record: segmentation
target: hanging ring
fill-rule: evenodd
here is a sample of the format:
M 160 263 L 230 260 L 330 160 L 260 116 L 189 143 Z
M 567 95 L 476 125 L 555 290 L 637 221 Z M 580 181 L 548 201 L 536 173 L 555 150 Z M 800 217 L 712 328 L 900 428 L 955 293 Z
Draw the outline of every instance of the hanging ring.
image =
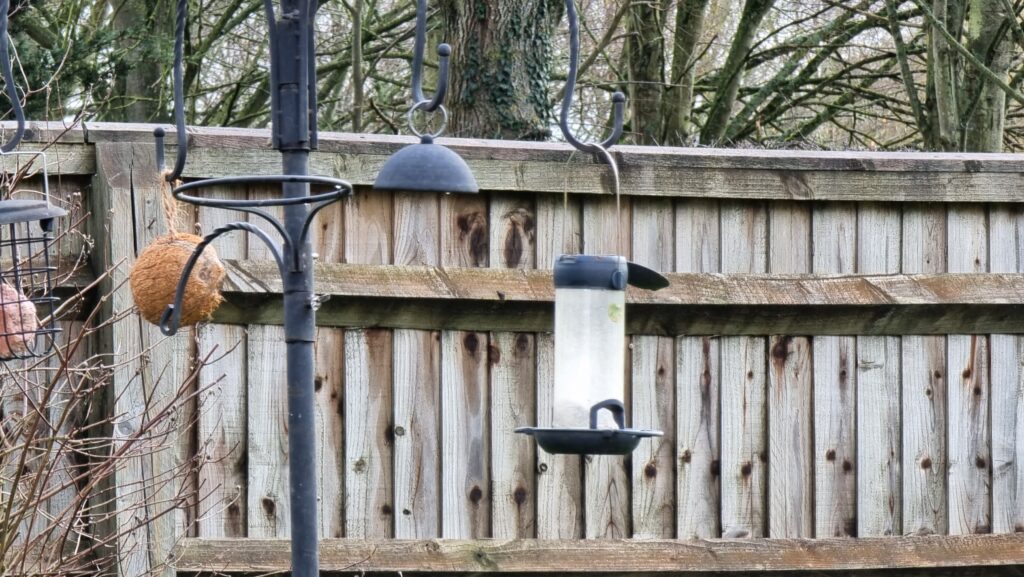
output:
M 425 133 L 418 130 L 415 125 L 414 118 L 415 113 L 419 110 L 430 111 L 429 106 L 433 103 L 429 100 L 421 100 L 413 105 L 410 109 L 407 116 L 408 124 L 410 130 L 416 137 L 433 139 L 439 137 L 444 133 L 449 119 L 447 110 L 444 105 L 438 105 L 433 112 L 440 112 L 442 118 L 441 125 L 437 131 L 433 133 Z

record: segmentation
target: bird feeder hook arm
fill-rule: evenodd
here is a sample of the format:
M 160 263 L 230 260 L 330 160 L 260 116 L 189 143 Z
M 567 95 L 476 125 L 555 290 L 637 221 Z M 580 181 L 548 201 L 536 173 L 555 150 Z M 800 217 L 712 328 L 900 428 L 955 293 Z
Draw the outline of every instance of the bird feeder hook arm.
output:
M 283 276 L 285 268 L 281 248 L 275 240 L 263 230 L 247 222 L 233 222 L 216 229 L 204 238 L 195 248 L 189 258 L 180 277 L 176 288 L 174 302 L 166 307 L 160 319 L 160 331 L 167 336 L 174 336 L 180 327 L 184 294 L 190 276 L 199 258 L 210 243 L 220 236 L 229 232 L 240 230 L 254 234 L 266 244 L 278 266 L 279 271 Z
M 0 145 L 0 152 L 5 153 L 11 152 L 17 147 L 24 135 L 26 121 L 23 109 L 20 102 L 14 80 L 9 50 L 8 19 L 9 0 L 0 0 L 0 42 L 0 62 L 6 93 L 10 101 L 17 123 L 15 135 L 8 141 Z
M 616 144 L 621 138 L 624 126 L 625 96 L 621 91 L 617 91 L 613 94 L 612 99 L 614 110 L 613 129 L 611 134 L 599 144 L 584 142 L 575 137 L 569 125 L 569 113 L 572 107 L 577 80 L 579 61 L 580 44 L 579 33 L 579 22 L 574 0 L 565 0 L 565 5 L 570 31 L 570 56 L 569 67 L 563 99 L 559 123 L 563 136 L 572 146 L 578 150 L 596 155 L 600 153 L 599 149 L 606 149 Z

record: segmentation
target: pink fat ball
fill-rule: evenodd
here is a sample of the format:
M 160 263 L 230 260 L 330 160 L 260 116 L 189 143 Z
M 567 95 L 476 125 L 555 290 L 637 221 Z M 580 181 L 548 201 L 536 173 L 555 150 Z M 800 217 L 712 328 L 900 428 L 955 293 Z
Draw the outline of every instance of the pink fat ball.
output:
M 6 283 L 0 283 L 0 358 L 10 358 L 26 353 L 34 342 L 38 326 L 35 307 L 33 303 L 25 297 L 14 287 Z

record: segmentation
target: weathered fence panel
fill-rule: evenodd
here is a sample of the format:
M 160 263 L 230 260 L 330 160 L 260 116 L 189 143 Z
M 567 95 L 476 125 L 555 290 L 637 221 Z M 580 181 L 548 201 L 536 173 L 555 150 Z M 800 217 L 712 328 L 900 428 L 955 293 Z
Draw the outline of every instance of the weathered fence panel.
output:
M 405 139 L 325 134 L 313 170 L 354 181 L 356 195 L 322 215 L 313 235 L 319 261 L 318 290 L 332 297 L 319 311 L 317 386 L 322 535 L 356 547 L 332 561 L 338 567 L 360 547 L 393 539 L 616 539 L 574 559 L 592 569 L 612 551 L 641 547 L 617 539 L 785 538 L 792 550 L 815 551 L 812 538 L 886 537 L 933 562 L 935 553 L 908 536 L 1018 533 L 1024 526 L 1024 379 L 1021 375 L 1024 298 L 1024 162 L 1007 155 L 879 154 L 619 148 L 624 195 L 618 200 L 605 193 L 607 170 L 559 145 L 453 141 L 476 172 L 485 191 L 476 197 L 377 193 L 368 188 L 381 162 Z M 128 488 L 197 458 L 196 497 L 150 530 L 128 532 L 122 542 L 126 572 L 160 565 L 181 539 L 255 539 L 288 537 L 286 410 L 279 281 L 259 240 L 230 237 L 216 245 L 229 270 L 224 308 L 193 334 L 169 340 L 134 318 L 114 324 L 99 349 L 134 363 L 115 364 L 115 412 L 133 415 L 198 368 L 196 404 L 185 409 L 173 450 L 146 463 L 125 462 L 119 482 L 123 500 L 136 497 Z M 630 292 L 626 401 L 631 424 L 665 430 L 627 458 L 550 456 L 511 430 L 518 426 L 550 424 L 554 409 L 550 268 L 557 254 L 578 251 L 621 254 L 669 274 L 675 284 L 661 293 Z M 66 174 L 94 174 L 91 199 L 96 266 L 131 259 L 164 227 L 148 127 L 96 125 L 77 144 L 65 142 Z M 258 131 L 196 130 L 186 177 L 274 172 L 277 160 Z M 463 559 L 466 545 L 441 546 L 423 566 L 520 571 L 529 544 L 483 551 L 485 563 Z M 857 564 L 831 548 L 797 569 L 838 570 Z M 204 232 L 245 215 L 203 208 L 189 213 Z M 714 541 L 706 556 L 731 551 L 729 570 L 760 567 L 743 547 L 718 549 Z M 115 274 L 109 315 L 130 310 L 131 301 Z M 217 189 L 210 194 L 252 198 L 276 194 L 266 187 Z M 219 544 L 186 541 L 186 569 Z M 395 552 L 385 561 L 367 561 L 366 570 L 411 570 Z M 154 498 L 173 498 L 170 484 Z M 556 563 L 548 571 L 576 570 Z

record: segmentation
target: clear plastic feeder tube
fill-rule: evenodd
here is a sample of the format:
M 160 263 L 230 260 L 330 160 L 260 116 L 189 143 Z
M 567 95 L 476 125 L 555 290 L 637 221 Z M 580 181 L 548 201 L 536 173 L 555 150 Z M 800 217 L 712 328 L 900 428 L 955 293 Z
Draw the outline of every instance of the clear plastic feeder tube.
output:
M 561 256 L 556 264 L 555 283 L 555 366 L 553 427 L 558 428 L 590 428 L 590 409 L 598 403 L 611 399 L 624 400 L 625 348 L 625 260 L 620 257 Z M 603 410 L 598 413 L 597 428 L 617 428 L 611 412 Z

